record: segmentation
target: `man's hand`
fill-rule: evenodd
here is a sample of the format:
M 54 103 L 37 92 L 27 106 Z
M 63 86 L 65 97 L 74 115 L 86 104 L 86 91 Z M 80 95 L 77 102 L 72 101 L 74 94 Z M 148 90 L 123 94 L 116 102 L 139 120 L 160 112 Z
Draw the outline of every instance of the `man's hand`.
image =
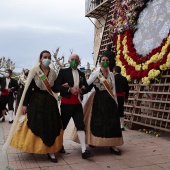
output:
M 9 89 L 8 88 L 8 92 L 13 92 L 11 91 L 15 88 L 13 87 Z
M 81 88 L 77 87 L 77 92 L 78 94 L 82 94 L 82 90 L 86 89 L 87 88 L 83 85 Z
M 8 89 L 8 93 L 9 93 L 13 90 L 10 89 Z
M 82 93 L 82 89 L 78 88 L 77 89 L 77 94 L 81 94 Z
M 78 86 L 76 87 L 69 88 L 71 89 L 69 90 L 72 94 L 77 95 L 82 93 L 82 89 L 85 89 L 85 86 L 82 86 L 82 88 L 79 88 Z
M 69 91 L 73 94 L 76 95 L 78 94 L 77 87 L 71 87 Z

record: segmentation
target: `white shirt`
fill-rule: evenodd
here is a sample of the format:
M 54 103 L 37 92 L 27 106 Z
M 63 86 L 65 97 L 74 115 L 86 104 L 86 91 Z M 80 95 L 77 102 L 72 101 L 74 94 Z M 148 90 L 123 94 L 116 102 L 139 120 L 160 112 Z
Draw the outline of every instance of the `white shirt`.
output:
M 5 89 L 8 89 L 9 84 L 10 80 L 10 78 L 6 78 L 6 84 Z
M 79 74 L 77 68 L 76 70 L 72 69 L 73 78 L 74 82 L 74 87 L 80 86 L 79 85 Z

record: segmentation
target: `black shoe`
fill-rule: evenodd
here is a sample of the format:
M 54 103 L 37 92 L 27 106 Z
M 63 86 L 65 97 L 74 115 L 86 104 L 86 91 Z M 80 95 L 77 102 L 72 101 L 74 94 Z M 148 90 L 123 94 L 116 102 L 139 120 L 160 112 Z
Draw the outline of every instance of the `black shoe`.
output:
M 97 146 L 89 145 L 89 147 L 94 148 Z
M 9 121 L 9 124 L 12 124 L 13 123 L 13 119 L 12 121 Z
M 65 148 L 64 150 L 64 146 L 63 145 L 59 152 L 60 153 L 66 153 Z
M 122 131 L 125 131 L 125 128 L 121 128 Z
M 50 158 L 52 157 L 48 154 L 47 153 L 48 159 L 50 159 L 51 162 L 57 163 L 58 162 L 57 158 Z
M 86 159 L 92 157 L 93 156 L 90 152 L 89 150 L 85 150 L 84 154 L 83 152 L 82 155 L 82 159 Z
M 118 150 L 116 150 L 111 147 L 110 148 L 110 152 L 115 154 L 116 155 L 121 155 L 121 152 Z
M 3 122 L 5 122 L 5 118 L 3 116 L 2 121 Z

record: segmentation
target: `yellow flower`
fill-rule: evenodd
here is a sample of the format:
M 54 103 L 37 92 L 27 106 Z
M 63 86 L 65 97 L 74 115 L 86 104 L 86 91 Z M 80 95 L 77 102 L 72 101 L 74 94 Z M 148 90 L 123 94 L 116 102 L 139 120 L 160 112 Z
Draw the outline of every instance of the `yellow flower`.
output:
M 167 68 L 166 64 L 164 64 L 160 66 L 160 69 L 163 70 L 167 70 Z
M 166 45 L 164 46 L 163 46 L 161 51 L 164 53 L 167 51 L 167 47 L 169 46 Z
M 150 83 L 150 79 L 148 77 L 144 77 L 143 79 L 142 77 L 142 81 L 144 85 L 149 85 Z
M 153 69 L 149 71 L 148 76 L 150 79 L 153 79 L 157 77 L 160 73 L 160 71 L 158 70 Z
M 139 71 L 141 70 L 141 65 L 136 65 L 135 68 L 138 72 Z
M 127 80 L 127 81 L 131 81 L 131 79 L 130 75 L 128 75 L 126 76 Z
M 170 61 L 170 52 L 167 57 L 167 61 Z

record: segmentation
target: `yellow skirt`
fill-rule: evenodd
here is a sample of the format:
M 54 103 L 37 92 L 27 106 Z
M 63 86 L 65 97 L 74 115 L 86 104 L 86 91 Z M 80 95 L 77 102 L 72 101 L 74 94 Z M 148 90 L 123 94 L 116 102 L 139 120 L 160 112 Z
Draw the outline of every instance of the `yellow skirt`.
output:
M 15 148 L 24 152 L 33 153 L 42 154 L 53 153 L 57 152 L 62 148 L 63 140 L 63 131 L 61 128 L 60 134 L 61 135 L 57 136 L 55 142 L 53 146 L 49 147 L 44 144 L 41 138 L 33 134 L 32 131 L 28 128 L 27 123 L 27 119 L 25 119 L 21 128 L 21 129 L 15 132 L 12 138 L 10 145 Z

